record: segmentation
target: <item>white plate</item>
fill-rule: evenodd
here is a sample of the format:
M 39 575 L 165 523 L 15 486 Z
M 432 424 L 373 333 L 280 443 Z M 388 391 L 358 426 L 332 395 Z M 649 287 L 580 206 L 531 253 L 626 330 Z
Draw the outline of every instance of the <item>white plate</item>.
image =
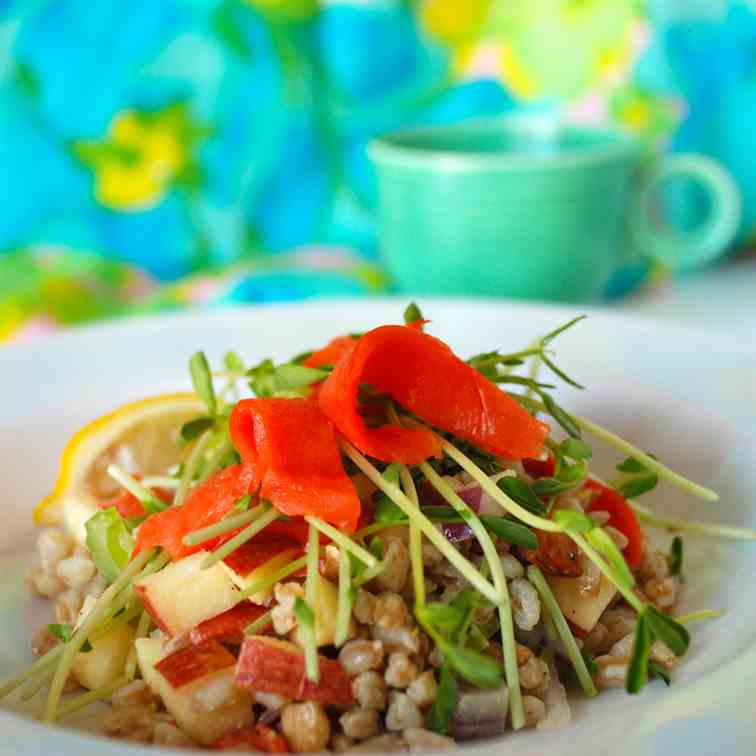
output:
M 23 578 L 34 561 L 31 507 L 51 487 L 60 451 L 70 434 L 86 421 L 127 400 L 188 386 L 187 358 L 201 347 L 214 364 L 231 347 L 252 361 L 267 356 L 283 358 L 325 342 L 331 335 L 400 320 L 402 303 L 384 300 L 251 308 L 147 318 L 82 329 L 31 345 L 0 349 L 0 458 L 3 462 L 0 547 L 0 678 L 29 660 L 29 642 L 34 629 L 48 620 L 49 608 L 28 596 Z M 587 392 L 562 391 L 562 402 L 614 429 L 688 475 L 721 491 L 722 501 L 714 505 L 696 501 L 663 484 L 646 500 L 661 511 L 743 525 L 756 525 L 756 445 L 749 435 L 756 419 L 756 349 L 715 332 L 667 326 L 659 322 L 593 311 L 589 319 L 557 342 L 562 366 L 588 386 Z M 635 698 L 616 690 L 575 706 L 575 723 L 567 732 L 543 733 L 525 732 L 505 739 L 520 754 L 684 754 L 694 756 L 753 754 L 756 749 L 756 730 L 752 704 L 756 690 L 756 595 L 756 547 L 748 544 L 686 538 L 685 609 L 715 608 L 727 611 L 723 619 L 694 626 L 691 652 L 668 691 L 657 681 Z M 456 301 L 423 302 L 423 312 L 434 321 L 429 329 L 464 355 L 494 348 L 517 348 L 576 313 L 563 308 Z M 0 754 L 57 754 L 134 753 L 134 748 L 79 734 L 69 729 L 52 729 L 15 714 L 0 711 Z M 602 449 L 597 455 L 597 470 L 607 472 L 618 456 Z M 493 756 L 504 742 L 471 747 L 468 753 Z M 89 726 L 96 717 L 84 715 L 75 724 Z

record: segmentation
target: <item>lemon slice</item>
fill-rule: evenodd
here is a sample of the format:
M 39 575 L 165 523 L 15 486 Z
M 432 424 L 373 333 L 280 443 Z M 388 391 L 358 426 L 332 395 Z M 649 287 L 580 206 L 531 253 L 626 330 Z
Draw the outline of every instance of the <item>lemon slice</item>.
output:
M 180 430 L 183 423 L 203 413 L 206 408 L 195 393 L 179 393 L 158 396 L 127 404 L 87 424 L 70 439 L 62 454 L 58 476 L 53 492 L 39 503 L 34 512 L 34 520 L 38 525 L 63 524 L 77 541 L 83 544 L 86 534 L 84 523 L 98 511 L 98 504 L 118 491 L 119 485 L 106 473 L 110 463 L 117 463 L 146 475 L 163 474 L 172 465 L 183 461 L 190 449 L 180 443 Z

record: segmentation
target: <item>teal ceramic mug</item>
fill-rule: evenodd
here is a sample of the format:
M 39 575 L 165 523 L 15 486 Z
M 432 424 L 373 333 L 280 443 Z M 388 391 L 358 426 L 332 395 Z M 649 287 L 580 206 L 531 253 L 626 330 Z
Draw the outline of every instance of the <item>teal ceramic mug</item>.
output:
M 398 290 L 415 293 L 503 296 L 585 302 L 599 297 L 609 277 L 621 262 L 643 257 L 658 258 L 677 270 L 697 267 L 721 254 L 736 234 L 741 205 L 737 188 L 725 170 L 709 158 L 693 154 L 661 158 L 650 166 L 638 141 L 617 131 L 554 124 L 528 117 L 512 116 L 404 131 L 375 140 L 369 148 L 378 178 L 380 239 L 385 262 Z M 658 196 L 665 183 L 677 179 L 696 182 L 707 198 L 707 212 L 693 228 L 677 229 L 666 223 Z

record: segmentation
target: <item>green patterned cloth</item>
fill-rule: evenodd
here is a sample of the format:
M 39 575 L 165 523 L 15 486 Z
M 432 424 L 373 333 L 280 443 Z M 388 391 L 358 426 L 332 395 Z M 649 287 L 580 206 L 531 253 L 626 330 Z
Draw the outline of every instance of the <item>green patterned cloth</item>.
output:
M 752 0 L 414 0 L 333 1 L 299 0 L 98 0 L 0 0 L 0 171 L 4 186 L 0 225 L 0 338 L 19 338 L 63 325 L 145 309 L 379 292 L 388 286 L 380 270 L 374 223 L 376 190 L 365 147 L 371 137 L 407 125 L 447 122 L 522 108 L 552 110 L 582 123 L 614 122 L 641 135 L 651 148 L 704 151 L 723 161 L 738 179 L 745 198 L 744 237 L 756 226 L 756 167 L 739 159 L 752 136 L 744 124 L 756 122 L 756 12 Z M 631 290 L 649 275 L 648 263 L 623 272 L 614 292 Z

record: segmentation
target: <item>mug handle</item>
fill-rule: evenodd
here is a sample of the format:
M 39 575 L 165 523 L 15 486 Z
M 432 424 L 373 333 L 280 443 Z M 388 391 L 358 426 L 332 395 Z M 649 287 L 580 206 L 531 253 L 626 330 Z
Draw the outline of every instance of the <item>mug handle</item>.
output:
M 691 270 L 702 266 L 719 256 L 734 239 L 739 226 L 742 200 L 738 188 L 728 171 L 717 161 L 700 154 L 686 153 L 661 158 L 642 179 L 636 193 L 631 228 L 635 243 L 642 252 L 667 264 L 675 271 Z M 690 232 L 676 228 L 666 218 L 652 217 L 657 203 L 656 194 L 661 183 L 674 178 L 684 178 L 695 181 L 707 194 L 709 201 L 708 216 Z

